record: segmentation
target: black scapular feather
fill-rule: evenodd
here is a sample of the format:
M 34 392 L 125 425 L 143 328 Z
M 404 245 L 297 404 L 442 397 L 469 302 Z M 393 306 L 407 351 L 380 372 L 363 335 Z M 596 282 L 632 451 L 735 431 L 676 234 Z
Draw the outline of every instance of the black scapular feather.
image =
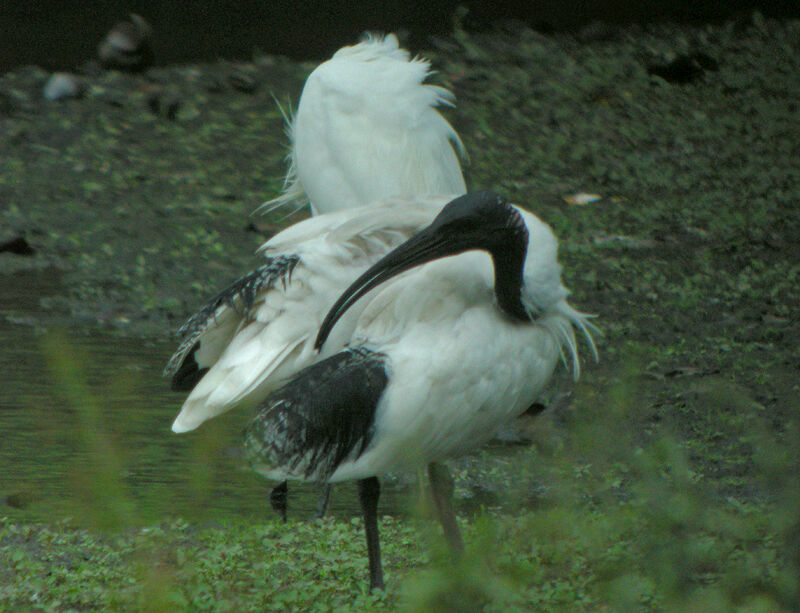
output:
M 303 370 L 282 387 L 270 395 L 260 406 L 255 417 L 245 430 L 245 452 L 253 463 L 283 469 L 287 472 L 305 479 L 326 480 L 344 460 L 359 458 L 370 442 L 373 434 L 375 411 L 381 396 L 388 383 L 385 355 L 363 348 L 351 348 L 336 354 Z

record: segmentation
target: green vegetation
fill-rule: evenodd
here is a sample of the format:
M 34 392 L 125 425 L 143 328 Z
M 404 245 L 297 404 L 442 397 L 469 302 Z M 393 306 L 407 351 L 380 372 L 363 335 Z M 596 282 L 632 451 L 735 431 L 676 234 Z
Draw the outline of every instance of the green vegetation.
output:
M 195 454 L 195 471 L 180 485 L 197 496 L 196 511 L 170 512 L 159 499 L 170 495 L 173 483 L 142 495 L 125 476 L 136 454 L 111 424 L 105 408 L 107 389 L 86 375 L 87 366 L 61 341 L 44 341 L 40 350 L 65 409 L 60 419 L 78 425 L 76 445 L 105 460 L 88 464 L 74 487 L 74 511 L 45 519 L 13 508 L 0 523 L 0 610 L 19 611 L 373 611 L 694 611 L 758 613 L 800 610 L 800 338 L 795 315 L 800 299 L 800 263 L 795 244 L 800 232 L 800 121 L 800 24 L 756 17 L 722 26 L 601 29 L 574 36 L 544 36 L 520 27 L 477 37 L 457 29 L 433 54 L 439 80 L 456 92 L 460 106 L 449 116 L 470 150 L 469 184 L 503 192 L 549 221 L 561 239 L 564 274 L 578 307 L 599 314 L 601 363 L 586 362 L 578 385 L 562 373 L 549 392 L 547 412 L 521 427 L 534 444 L 497 453 L 493 449 L 453 462 L 468 556 L 453 562 L 435 525 L 422 510 L 384 518 L 381 525 L 388 587 L 386 594 L 365 593 L 366 560 L 359 519 L 305 521 L 293 514 L 288 526 L 270 519 L 269 509 L 220 520 L 203 512 L 225 467 L 214 465 L 221 445 L 235 442 L 235 427 L 173 443 Z M 163 333 L 221 284 L 253 265 L 252 250 L 273 227 L 246 214 L 276 191 L 284 153 L 281 121 L 269 93 L 297 92 L 310 67 L 262 59 L 241 67 L 262 85 L 253 95 L 224 87 L 231 65 L 163 68 L 135 78 L 112 73 L 96 78 L 85 99 L 49 105 L 37 99 L 44 75 L 27 68 L 0 78 L 0 225 L 23 232 L 37 254 L 24 260 L 0 254 L 0 269 L 8 272 L 58 266 L 65 280 L 34 323 L 46 324 L 66 315 L 140 338 Z M 647 67 L 700 51 L 718 63 L 687 84 L 648 75 Z M 170 83 L 183 101 L 174 122 L 147 110 L 147 93 Z M 579 192 L 598 193 L 604 199 L 584 206 L 566 204 L 562 197 Z M 15 466 L 0 447 L 0 489 Z M 3 314 L 17 322 L 21 314 L 3 306 Z

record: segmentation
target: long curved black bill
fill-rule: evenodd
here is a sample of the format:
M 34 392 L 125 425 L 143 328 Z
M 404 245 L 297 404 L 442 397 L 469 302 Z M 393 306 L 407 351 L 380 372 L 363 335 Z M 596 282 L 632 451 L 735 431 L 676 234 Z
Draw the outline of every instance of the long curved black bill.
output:
M 348 287 L 329 311 L 322 324 L 315 342 L 315 348 L 318 349 L 324 344 L 335 324 L 350 307 L 369 291 L 378 285 L 407 270 L 428 262 L 473 248 L 464 241 L 445 236 L 432 227 L 428 226 L 386 255 Z
M 459 196 L 448 203 L 428 226 L 386 255 L 349 286 L 329 311 L 319 330 L 314 346 L 318 350 L 325 342 L 335 324 L 351 306 L 374 287 L 407 270 L 430 261 L 475 249 L 487 250 L 495 263 L 496 291 L 500 307 L 514 317 L 523 320 L 529 319 L 520 299 L 522 272 L 527 247 L 528 233 L 523 220 L 513 207 L 498 195 L 491 192 L 478 191 Z

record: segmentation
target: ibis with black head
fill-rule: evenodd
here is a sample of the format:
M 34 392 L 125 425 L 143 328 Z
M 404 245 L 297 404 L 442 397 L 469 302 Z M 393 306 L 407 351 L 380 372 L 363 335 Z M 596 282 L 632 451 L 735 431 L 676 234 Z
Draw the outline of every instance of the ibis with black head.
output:
M 582 332 L 596 357 L 590 317 L 570 307 L 557 260 L 557 240 L 548 226 L 530 213 L 489 192 L 475 192 L 454 199 L 443 208 L 433 222 L 379 260 L 346 289 L 331 308 L 316 335 L 315 346 L 323 351 L 350 310 L 363 303 L 345 348 L 299 372 L 263 402 L 245 432 L 245 452 L 255 470 L 271 479 L 294 479 L 331 483 L 356 479 L 365 523 L 371 589 L 384 587 L 377 523 L 378 476 L 387 472 L 428 466 L 434 500 L 448 542 L 456 552 L 463 547 L 451 504 L 452 482 L 442 461 L 466 453 L 490 438 L 498 427 L 525 411 L 537 398 L 561 359 L 568 360 L 576 377 L 580 374 L 576 330 Z

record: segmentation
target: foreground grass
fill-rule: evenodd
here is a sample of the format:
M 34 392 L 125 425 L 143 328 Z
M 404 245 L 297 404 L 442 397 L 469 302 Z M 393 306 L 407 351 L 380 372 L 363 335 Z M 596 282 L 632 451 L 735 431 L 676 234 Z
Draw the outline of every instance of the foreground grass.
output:
M 80 516 L 48 526 L 0 521 L 0 610 L 19 611 L 479 611 L 660 611 L 751 612 L 794 611 L 800 604 L 800 449 L 796 430 L 790 425 L 777 437 L 771 424 L 723 384 L 707 397 L 737 416 L 714 424 L 716 435 L 724 437 L 746 456 L 746 475 L 731 481 L 702 473 L 715 465 L 711 452 L 696 454 L 697 436 L 679 440 L 667 426 L 654 426 L 648 436 L 629 426 L 639 420 L 641 389 L 628 375 L 607 388 L 602 403 L 594 386 L 582 385 L 572 411 L 548 411 L 530 432 L 535 444 L 500 457 L 481 454 L 456 465 L 460 487 L 470 478 L 483 477 L 501 489 L 500 506 L 486 506 L 461 518 L 468 549 L 464 559 L 453 561 L 435 524 L 422 512 L 402 518 L 383 517 L 381 524 L 387 591 L 367 593 L 365 548 L 360 518 L 288 522 L 237 519 L 223 522 L 172 520 L 141 525 L 148 502 L 132 498 L 115 463 L 122 453 L 105 436 L 95 399 L 81 381 L 81 375 L 61 343 L 49 348 L 53 373 L 88 426 L 83 445 L 102 446 L 107 463 L 84 468 L 84 480 L 97 488 L 79 507 Z M 749 486 L 746 492 L 733 486 L 743 481 Z
M 441 538 L 428 520 L 382 518 L 381 526 L 388 583 L 386 593 L 368 594 L 365 590 L 366 569 L 361 521 L 328 519 L 309 522 L 199 525 L 179 520 L 111 533 L 79 528 L 67 522 L 47 527 L 0 522 L 0 609 L 18 611 L 263 611 L 351 611 L 384 610 L 436 611 L 749 611 L 795 611 L 799 603 L 797 475 L 775 479 L 785 497 L 776 496 L 774 502 L 746 503 L 715 499 L 699 484 L 678 447 L 664 438 L 648 450 L 637 449 L 636 458 L 624 471 L 633 484 L 630 488 L 614 480 L 615 468 L 586 469 L 576 478 L 575 463 L 561 463 L 559 453 L 549 457 L 547 486 L 560 490 L 538 509 L 511 516 L 487 511 L 464 522 L 468 551 L 465 560 L 454 561 L 442 550 Z M 797 467 L 796 453 L 791 461 L 774 449 L 764 454 L 766 464 Z

